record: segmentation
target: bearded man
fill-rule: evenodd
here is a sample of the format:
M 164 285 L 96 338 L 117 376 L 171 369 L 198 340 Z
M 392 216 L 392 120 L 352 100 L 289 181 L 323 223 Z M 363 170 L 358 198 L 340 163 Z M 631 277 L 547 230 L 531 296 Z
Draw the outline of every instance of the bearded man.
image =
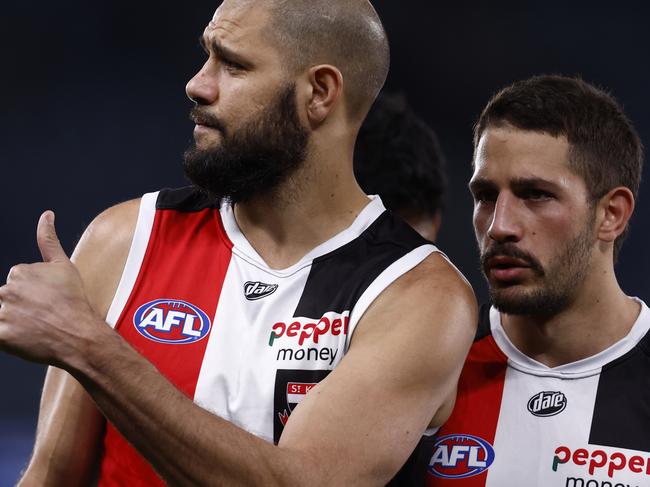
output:
M 225 0 L 203 33 L 206 62 L 186 87 L 193 102 L 194 145 L 186 154 L 184 168 L 194 187 L 153 193 L 107 210 L 90 225 L 70 261 L 57 242 L 52 211 L 43 213 L 36 232 L 44 262 L 14 267 L 0 293 L 0 347 L 7 352 L 52 365 L 46 378 L 34 455 L 20 485 L 86 485 L 98 464 L 99 485 L 384 485 L 398 472 L 426 429 L 444 423 L 454 401 L 456 382 L 475 329 L 476 309 L 471 287 L 437 249 L 385 210 L 379 198 L 366 196 L 354 180 L 352 158 L 356 133 L 386 77 L 389 56 L 385 32 L 372 6 L 366 0 Z

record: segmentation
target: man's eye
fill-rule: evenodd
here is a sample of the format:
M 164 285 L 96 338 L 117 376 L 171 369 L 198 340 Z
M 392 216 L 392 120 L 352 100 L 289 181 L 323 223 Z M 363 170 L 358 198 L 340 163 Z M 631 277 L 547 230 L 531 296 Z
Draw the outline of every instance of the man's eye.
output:
M 549 199 L 553 197 L 553 195 L 552 194 L 548 192 L 543 190 L 532 189 L 525 192 L 524 196 L 526 199 L 535 200 L 540 200 Z
M 475 193 L 474 192 L 473 198 L 474 197 L 475 202 L 480 203 L 492 202 L 496 199 L 496 195 L 493 192 L 489 191 L 480 191 Z
M 245 71 L 245 70 L 244 66 L 233 61 L 228 60 L 226 59 L 222 59 L 221 62 L 225 69 L 230 72 L 240 72 Z

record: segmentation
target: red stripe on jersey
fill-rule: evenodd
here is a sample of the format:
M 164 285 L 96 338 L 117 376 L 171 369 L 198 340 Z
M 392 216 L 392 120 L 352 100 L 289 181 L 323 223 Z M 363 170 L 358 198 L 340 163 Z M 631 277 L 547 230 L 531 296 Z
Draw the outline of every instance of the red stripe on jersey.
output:
M 182 301 L 190 303 L 204 312 L 211 322 L 214 318 L 222 287 L 231 257 L 232 244 L 226 236 L 217 210 L 206 210 L 188 213 L 168 210 L 157 210 L 148 245 L 139 274 L 127 303 L 116 325 L 116 330 L 140 353 L 156 366 L 163 375 L 188 397 L 193 398 L 208 339 L 207 335 L 195 342 L 182 344 L 161 343 L 146 337 L 137 330 L 133 316 L 142 305 L 161 299 Z M 104 454 L 101 467 L 100 487 L 126 485 L 137 487 L 165 485 L 148 464 L 112 425 L 108 423 L 104 441 Z M 214 333 L 217 325 L 213 322 L 209 334 Z M 177 325 L 172 327 L 176 333 L 181 326 Z
M 499 416 L 507 366 L 507 358 L 498 348 L 491 335 L 474 343 L 471 348 L 459 380 L 457 398 L 454 409 L 450 418 L 435 436 L 439 438 L 449 435 L 470 435 L 483 439 L 493 446 Z M 488 471 L 467 478 L 444 478 L 436 476 L 429 470 L 427 474 L 427 486 L 432 487 L 484 487 Z

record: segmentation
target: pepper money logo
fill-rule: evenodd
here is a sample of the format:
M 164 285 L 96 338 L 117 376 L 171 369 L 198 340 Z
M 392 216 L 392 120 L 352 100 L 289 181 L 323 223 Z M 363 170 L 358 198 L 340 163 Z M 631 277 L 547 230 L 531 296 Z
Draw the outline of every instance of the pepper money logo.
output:
M 189 344 L 203 339 L 209 332 L 211 325 L 209 318 L 200 308 L 186 301 L 170 299 L 158 299 L 144 304 L 137 309 L 134 315 L 133 322 L 137 331 L 146 338 L 160 343 L 173 344 Z
M 644 455 L 640 452 L 625 452 L 606 447 L 596 447 L 578 448 L 574 450 L 563 445 L 556 448 L 552 463 L 553 472 L 559 472 L 561 466 L 566 465 L 574 471 L 582 471 L 584 475 L 606 477 L 611 480 L 618 474 L 624 472 L 638 474 L 639 480 L 644 479 L 642 485 L 650 485 L 644 481 L 650 481 L 650 456 Z M 567 478 L 567 486 L 573 485 L 577 487 L 602 484 L 593 479 L 585 479 L 576 476 Z M 611 481 L 606 484 L 612 485 Z M 615 485 L 625 485 L 619 483 Z
M 341 336 L 347 336 L 349 327 L 349 310 L 342 313 L 327 312 L 319 319 L 296 317 L 286 322 L 276 322 L 271 328 L 268 345 L 277 351 L 276 360 L 284 362 L 289 361 L 320 361 L 332 366 L 337 357 L 340 347 L 338 343 L 326 338 Z

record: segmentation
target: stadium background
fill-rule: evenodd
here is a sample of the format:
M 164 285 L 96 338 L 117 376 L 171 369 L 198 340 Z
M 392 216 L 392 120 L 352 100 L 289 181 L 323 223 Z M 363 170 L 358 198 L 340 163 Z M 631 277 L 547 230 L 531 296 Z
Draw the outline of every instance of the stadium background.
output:
M 197 39 L 217 2 L 200 0 L 190 3 L 112 0 L 47 2 L 38 0 L 5 3 L 0 18 L 0 162 L 2 170 L 0 178 L 0 274 L 3 280 L 12 264 L 39 260 L 34 234 L 37 217 L 46 207 L 57 210 L 57 228 L 65 248 L 70 252 L 85 226 L 104 208 L 148 191 L 185 184 L 180 166 L 181 156 L 191 137 L 192 124 L 186 116 L 191 105 L 184 93 L 185 83 L 204 60 Z M 472 123 L 491 94 L 511 81 L 542 73 L 579 75 L 612 91 L 625 107 L 645 143 L 650 145 L 650 81 L 648 7 L 640 3 L 534 1 L 522 2 L 444 2 L 376 0 L 376 6 L 387 28 L 392 48 L 392 66 L 386 90 L 403 92 L 416 112 L 436 129 L 448 159 L 450 193 L 438 243 L 472 282 L 481 300 L 487 296 L 479 271 L 471 222 L 472 205 L 466 186 L 470 173 Z M 11 485 L 30 454 L 44 369 L 0 353 L 0 485 Z M 617 267 L 625 292 L 650 300 L 650 283 L 644 278 L 650 266 L 646 252 L 650 238 L 647 228 L 648 186 L 643 184 L 630 234 Z

